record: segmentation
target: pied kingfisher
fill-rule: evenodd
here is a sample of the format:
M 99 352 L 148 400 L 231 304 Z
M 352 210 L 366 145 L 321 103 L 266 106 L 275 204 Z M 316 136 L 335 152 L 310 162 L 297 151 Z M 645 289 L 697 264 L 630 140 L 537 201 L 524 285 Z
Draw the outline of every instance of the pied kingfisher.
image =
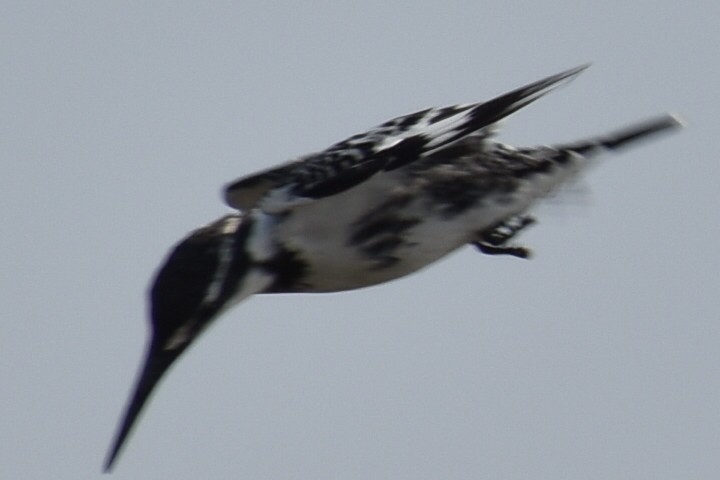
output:
M 319 152 L 240 179 L 226 186 L 225 202 L 237 211 L 194 231 L 174 247 L 157 273 L 149 293 L 152 333 L 146 358 L 104 467 L 109 471 L 149 396 L 168 368 L 217 317 L 231 306 L 256 293 L 329 292 L 349 290 L 374 285 L 408 275 L 469 243 L 484 253 L 528 257 L 528 249 L 509 243 L 513 236 L 535 221 L 526 213 L 533 204 L 579 174 L 599 153 L 617 150 L 656 133 L 680 126 L 680 120 L 668 114 L 604 136 L 563 145 L 517 148 L 492 140 L 498 122 L 583 71 L 586 65 L 541 80 L 482 103 L 433 108 L 398 117 Z

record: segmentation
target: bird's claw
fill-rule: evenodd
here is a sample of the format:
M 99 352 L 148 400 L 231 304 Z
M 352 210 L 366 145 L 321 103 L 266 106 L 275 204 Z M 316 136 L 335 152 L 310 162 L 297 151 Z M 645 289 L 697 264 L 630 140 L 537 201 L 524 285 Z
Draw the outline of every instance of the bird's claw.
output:
M 524 215 L 518 215 L 510 218 L 486 230 L 479 233 L 478 240 L 472 243 L 483 253 L 490 255 L 509 255 L 521 258 L 529 258 L 531 255 L 531 250 L 525 246 L 508 245 L 508 242 L 513 238 L 521 231 L 537 221 L 532 217 Z

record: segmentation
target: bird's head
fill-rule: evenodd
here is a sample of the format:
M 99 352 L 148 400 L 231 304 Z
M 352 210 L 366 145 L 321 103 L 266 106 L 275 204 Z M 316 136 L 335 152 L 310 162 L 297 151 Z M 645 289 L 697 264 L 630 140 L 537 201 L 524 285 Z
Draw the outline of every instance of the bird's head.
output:
M 172 250 L 157 273 L 149 293 L 150 313 L 152 331 L 144 364 L 139 374 L 134 392 L 131 396 L 118 431 L 105 463 L 105 471 L 109 471 L 147 400 L 160 380 L 171 365 L 212 322 L 226 309 L 246 297 L 263 290 L 270 283 L 267 278 L 253 269 L 251 258 L 245 247 L 252 224 L 241 213 L 226 216 L 191 233 Z

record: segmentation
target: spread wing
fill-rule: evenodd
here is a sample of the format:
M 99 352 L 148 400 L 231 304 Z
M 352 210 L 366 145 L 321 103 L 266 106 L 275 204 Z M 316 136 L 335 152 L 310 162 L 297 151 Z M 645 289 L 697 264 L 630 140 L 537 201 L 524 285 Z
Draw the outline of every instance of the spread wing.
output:
M 470 135 L 486 138 L 492 135 L 494 124 L 582 72 L 588 66 L 581 66 L 543 79 L 482 103 L 427 109 L 393 119 L 363 133 L 355 135 L 324 150 L 274 168 L 242 178 L 226 186 L 225 200 L 228 205 L 239 210 L 258 208 L 268 212 L 278 213 L 349 189 L 382 172 L 388 172 L 409 164 Z

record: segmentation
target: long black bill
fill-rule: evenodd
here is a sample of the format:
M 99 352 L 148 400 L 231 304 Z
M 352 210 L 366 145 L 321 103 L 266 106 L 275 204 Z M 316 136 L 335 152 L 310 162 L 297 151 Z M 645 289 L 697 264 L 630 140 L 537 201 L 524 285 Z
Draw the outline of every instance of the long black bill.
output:
M 129 435 L 132 430 L 149 398 L 159 382 L 172 364 L 186 348 L 165 349 L 154 340 L 150 346 L 145 360 L 136 382 L 135 390 L 130 398 L 123 416 L 122 421 L 104 463 L 104 472 L 110 472 Z
M 141 412 L 156 387 L 171 365 L 213 320 L 227 302 L 237 294 L 242 276 L 248 267 L 248 257 L 236 248 L 237 232 L 242 224 L 240 215 L 226 215 L 215 222 L 192 232 L 173 248 L 157 273 L 150 290 L 150 314 L 152 333 L 150 345 L 135 387 L 104 465 L 105 473 L 110 471 Z M 256 293 L 254 290 L 246 292 L 245 296 Z M 246 226 L 243 235 L 250 230 Z

